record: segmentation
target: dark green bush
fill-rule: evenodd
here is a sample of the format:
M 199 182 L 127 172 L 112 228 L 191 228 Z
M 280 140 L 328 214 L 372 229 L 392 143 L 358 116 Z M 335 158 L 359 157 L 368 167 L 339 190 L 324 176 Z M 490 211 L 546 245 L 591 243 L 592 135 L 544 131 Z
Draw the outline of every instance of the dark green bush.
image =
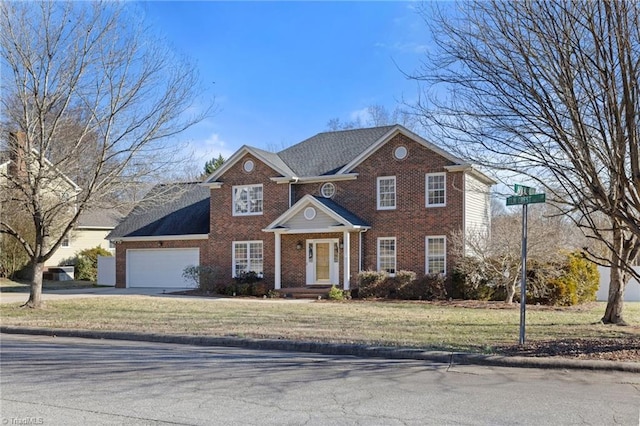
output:
M 465 265 L 464 270 L 456 267 L 452 274 L 452 286 L 451 297 L 456 299 L 479 300 L 496 300 L 496 287 L 491 284 L 490 278 L 484 266 L 479 259 L 469 257 L 464 259 Z M 464 272 L 466 270 L 471 272 Z
M 407 300 L 443 300 L 447 298 L 447 293 L 445 285 L 446 281 L 446 276 L 439 274 L 429 274 L 413 280 L 403 287 L 400 293 L 400 298 Z
M 229 284 L 223 283 L 218 283 L 215 287 L 216 293 L 224 295 L 235 296 L 251 296 L 262 297 L 270 293 L 266 285 L 262 282 L 263 278 L 252 270 L 248 272 L 242 272 L 233 278 L 233 282 Z
M 379 294 L 386 294 L 387 292 L 384 288 L 383 284 L 388 276 L 387 272 L 382 272 L 367 270 L 369 271 L 361 271 L 358 275 L 358 297 L 363 299 L 380 297 Z

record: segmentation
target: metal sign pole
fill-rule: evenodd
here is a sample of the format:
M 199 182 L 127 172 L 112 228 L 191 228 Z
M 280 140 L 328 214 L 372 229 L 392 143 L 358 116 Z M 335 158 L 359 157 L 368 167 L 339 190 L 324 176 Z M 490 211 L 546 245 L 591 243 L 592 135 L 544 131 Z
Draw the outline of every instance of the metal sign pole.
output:
M 525 327 L 526 305 L 526 272 L 527 250 L 527 203 L 523 204 L 522 223 L 522 266 L 521 279 L 520 324 L 520 329 L 519 344 L 522 345 L 525 343 Z

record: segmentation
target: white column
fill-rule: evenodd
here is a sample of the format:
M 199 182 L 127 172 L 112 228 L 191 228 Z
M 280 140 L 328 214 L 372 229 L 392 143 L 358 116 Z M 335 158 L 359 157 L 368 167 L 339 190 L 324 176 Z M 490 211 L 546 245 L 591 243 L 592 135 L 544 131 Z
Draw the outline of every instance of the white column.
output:
M 350 235 L 348 231 L 343 231 L 343 243 L 344 263 L 343 267 L 344 271 L 344 275 L 343 279 L 344 287 L 343 285 L 344 290 L 350 290 Z
M 274 279 L 275 285 L 275 289 L 281 289 L 281 234 L 277 232 L 275 234 L 275 275 Z

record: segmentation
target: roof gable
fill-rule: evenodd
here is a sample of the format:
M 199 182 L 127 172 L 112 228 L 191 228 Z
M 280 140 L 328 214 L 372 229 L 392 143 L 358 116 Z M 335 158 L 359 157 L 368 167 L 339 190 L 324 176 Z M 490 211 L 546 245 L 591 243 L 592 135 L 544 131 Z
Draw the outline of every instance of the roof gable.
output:
M 323 228 L 330 227 L 342 227 L 350 229 L 365 229 L 370 227 L 366 222 L 336 203 L 331 200 L 312 196 L 313 195 L 305 195 L 289 209 L 264 229 L 264 231 L 268 231 L 275 232 L 279 230 L 297 230 L 290 227 L 292 225 L 298 223 L 302 217 L 309 222 L 309 229 L 319 224 Z M 313 207 L 316 211 L 315 216 L 310 219 L 304 216 L 305 210 L 309 207 Z M 301 230 L 303 228 L 296 228 Z
M 279 157 L 295 172 L 297 177 L 312 176 L 318 176 L 334 174 L 351 160 L 359 155 L 381 138 L 396 126 L 383 126 L 378 127 L 346 130 L 320 133 L 278 153 Z
M 204 185 L 215 183 L 220 176 L 221 176 L 242 159 L 246 154 L 250 154 L 267 165 L 275 171 L 283 176 L 294 176 L 293 172 L 283 160 L 275 153 L 244 145 L 237 151 L 216 170 L 203 181 Z

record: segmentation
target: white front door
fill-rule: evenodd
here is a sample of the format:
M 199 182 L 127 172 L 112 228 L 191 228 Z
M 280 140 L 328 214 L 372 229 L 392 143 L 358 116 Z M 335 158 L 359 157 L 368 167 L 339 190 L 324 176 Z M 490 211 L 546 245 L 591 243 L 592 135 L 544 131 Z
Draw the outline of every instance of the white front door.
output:
M 339 239 L 323 239 L 321 240 L 307 240 L 306 249 L 307 260 L 306 277 L 306 285 L 320 284 L 324 285 L 339 284 Z

